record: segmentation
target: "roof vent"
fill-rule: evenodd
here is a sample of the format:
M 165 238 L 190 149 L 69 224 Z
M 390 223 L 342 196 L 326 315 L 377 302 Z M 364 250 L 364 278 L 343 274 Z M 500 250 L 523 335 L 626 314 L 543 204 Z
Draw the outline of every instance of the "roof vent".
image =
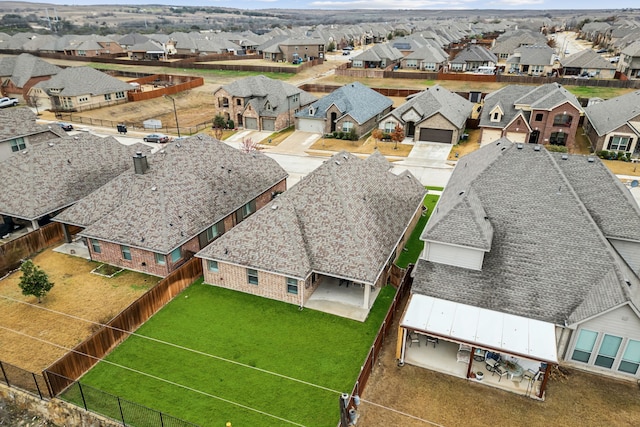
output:
M 335 162 L 336 165 L 340 165 L 341 164 L 337 159 Z
M 537 145 L 534 145 L 533 150 L 536 151 L 541 151 L 541 146 L 539 144 L 535 144 Z
M 180 143 L 176 143 L 176 147 L 180 148 L 181 146 L 181 144 Z
M 595 162 L 595 158 L 591 156 L 589 156 L 588 158 L 587 156 L 587 160 L 589 163 L 593 163 Z
M 28 152 L 28 150 L 24 150 L 20 153 L 25 154 L 29 153 Z
M 348 159 L 347 155 L 343 155 L 342 157 L 346 160 Z
M 503 147 L 502 146 L 501 151 L 503 151 L 508 147 Z
M 74 140 L 78 140 L 80 138 L 78 136 L 74 136 Z
M 154 187 L 151 187 L 152 192 L 153 191 L 157 191 L 157 187 L 156 186 L 152 186 Z
M 203 136 L 200 134 L 198 134 L 197 137 L 199 140 L 202 140 Z
M 464 191 L 460 191 L 462 192 L 459 192 L 459 194 L 461 197 L 464 193 Z
M 53 147 L 55 145 L 51 142 L 49 142 L 48 145 L 49 147 Z
M 521 143 L 517 143 L 516 146 L 516 147 L 518 150 L 522 150 L 524 146 L 525 145 Z
M 163 149 L 162 149 L 158 152 L 161 154 L 166 154 L 166 151 Z
M 272 210 L 276 210 L 278 209 L 278 205 L 274 204 L 274 206 L 273 204 L 271 208 Z
M 148 169 L 148 163 L 146 155 L 145 155 L 140 151 L 138 151 L 134 157 L 133 155 L 134 169 L 135 174 L 144 174 Z
M 569 157 L 568 154 L 562 154 L 561 159 L 564 160 L 568 160 Z

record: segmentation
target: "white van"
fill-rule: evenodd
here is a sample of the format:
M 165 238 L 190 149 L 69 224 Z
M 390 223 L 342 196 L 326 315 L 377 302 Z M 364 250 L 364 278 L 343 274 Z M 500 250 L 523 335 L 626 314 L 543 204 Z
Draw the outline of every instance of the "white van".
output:
M 476 71 L 477 74 L 495 74 L 496 68 L 495 66 L 479 66 L 477 70 Z

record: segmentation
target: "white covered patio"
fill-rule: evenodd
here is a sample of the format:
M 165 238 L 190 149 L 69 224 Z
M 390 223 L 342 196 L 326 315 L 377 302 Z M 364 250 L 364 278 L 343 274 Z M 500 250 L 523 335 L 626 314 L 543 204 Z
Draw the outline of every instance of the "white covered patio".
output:
M 558 363 L 555 342 L 555 328 L 553 324 L 417 294 L 412 294 L 400 324 L 397 358 L 400 365 L 407 363 L 455 376 L 479 382 L 508 391 L 540 399 L 544 399 L 544 392 L 550 371 L 549 366 Z M 485 359 L 499 356 L 501 369 L 497 373 Z
M 361 284 L 329 276 L 321 276 L 320 283 L 306 302 L 304 307 L 360 321 L 365 321 L 373 304 L 379 293 L 380 289 L 367 284 Z

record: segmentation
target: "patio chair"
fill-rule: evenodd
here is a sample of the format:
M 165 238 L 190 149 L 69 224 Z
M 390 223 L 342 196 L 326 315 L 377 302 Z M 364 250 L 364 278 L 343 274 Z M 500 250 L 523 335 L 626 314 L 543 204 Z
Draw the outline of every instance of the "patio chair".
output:
M 485 361 L 487 371 L 492 372 L 498 367 L 499 363 L 499 361 L 495 359 L 491 358 L 487 358 Z
M 533 381 L 537 373 L 531 369 L 526 369 L 521 377 L 520 383 L 521 382 L 524 380 Z
M 502 377 L 507 375 L 508 373 L 508 371 L 500 366 L 499 364 L 496 364 L 492 372 L 492 376 L 498 374 L 499 376 L 499 381 L 498 379 L 499 383 Z
M 412 347 L 413 343 L 417 343 L 419 347 L 420 345 L 419 335 L 417 333 L 413 333 L 409 332 L 408 335 L 408 336 L 410 340 L 410 345 L 408 346 Z
M 434 348 L 437 346 L 435 345 L 439 343 L 439 339 L 436 337 L 428 336 L 427 335 L 426 340 L 428 346 L 428 343 L 433 343 Z

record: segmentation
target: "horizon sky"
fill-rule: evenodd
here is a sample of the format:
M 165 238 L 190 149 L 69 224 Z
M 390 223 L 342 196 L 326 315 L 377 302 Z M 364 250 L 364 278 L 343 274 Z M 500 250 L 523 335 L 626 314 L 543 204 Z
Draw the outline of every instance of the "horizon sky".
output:
M 148 5 L 157 4 L 173 6 L 199 6 L 222 7 L 245 9 L 325 9 L 329 10 L 352 9 L 418 9 L 441 10 L 492 9 L 515 10 L 587 10 L 594 9 L 607 10 L 627 8 L 638 8 L 638 0 L 611 0 L 605 3 L 592 0 L 566 0 L 562 1 L 542 0 L 399 0 L 395 1 L 383 0 L 238 0 L 234 1 L 222 0 L 175 0 L 171 1 L 157 0 L 136 0 L 124 2 L 120 0 L 51 0 L 44 2 L 56 5 L 76 6 L 99 5 Z

